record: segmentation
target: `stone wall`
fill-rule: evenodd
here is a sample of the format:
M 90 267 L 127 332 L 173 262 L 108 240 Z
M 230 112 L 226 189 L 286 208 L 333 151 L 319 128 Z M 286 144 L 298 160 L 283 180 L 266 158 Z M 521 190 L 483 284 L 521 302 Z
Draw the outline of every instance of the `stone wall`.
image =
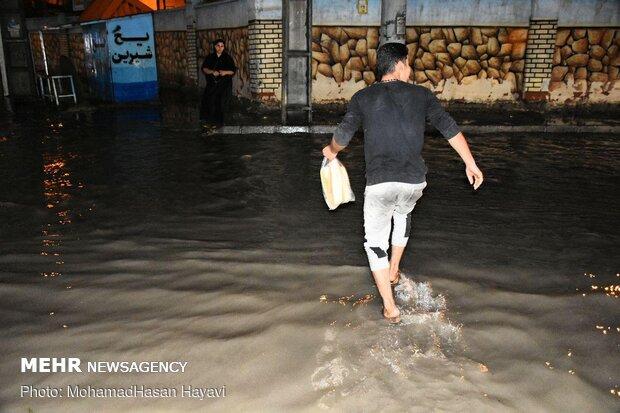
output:
M 43 32 L 43 38 L 48 68 L 49 73 L 53 73 L 59 70 L 60 60 L 60 55 L 69 55 L 66 33 L 62 32 Z M 29 35 L 34 67 L 36 71 L 44 72 L 45 69 L 43 55 L 39 33 L 37 32 L 30 32 Z
M 237 71 L 233 79 L 233 94 L 237 96 L 250 97 L 250 87 L 249 60 L 247 38 L 247 27 L 240 27 L 238 28 L 230 28 L 203 30 L 197 31 L 198 53 L 198 65 L 200 66 L 206 56 L 212 52 L 212 42 L 219 38 L 224 39 L 227 52 L 231 55 L 237 67 Z
M 83 81 L 86 81 L 87 76 L 85 64 L 85 48 L 82 33 L 69 33 L 69 41 L 70 57 L 79 79 Z
M 559 28 L 557 34 L 553 59 L 553 66 L 549 88 L 551 101 L 560 103 L 572 101 L 605 102 L 620 102 L 620 86 L 618 82 L 620 62 L 620 29 L 590 28 Z
M 42 49 L 39 34 L 38 32 L 30 32 L 29 35 L 30 45 L 33 61 L 34 70 L 38 72 L 44 72 L 44 63 Z
M 46 57 L 47 57 L 47 61 L 50 72 L 54 72 L 58 70 L 60 62 L 60 57 L 62 52 L 61 41 L 61 36 L 64 36 L 64 34 L 44 32 L 43 36 L 44 40 Z
M 190 80 L 188 76 L 188 66 L 187 39 L 185 31 L 167 31 L 163 32 L 155 32 L 156 55 L 158 74 L 160 85 L 165 87 L 190 86 Z
M 436 92 L 440 98 L 482 102 L 517 99 L 523 83 L 524 60 L 528 30 L 523 28 L 491 27 L 416 27 L 406 28 L 406 43 L 409 50 L 408 61 L 412 68 L 412 81 Z M 318 101 L 327 101 L 350 98 L 355 92 L 375 81 L 376 50 L 378 42 L 378 27 L 337 27 L 319 26 L 312 29 L 312 52 L 313 100 Z

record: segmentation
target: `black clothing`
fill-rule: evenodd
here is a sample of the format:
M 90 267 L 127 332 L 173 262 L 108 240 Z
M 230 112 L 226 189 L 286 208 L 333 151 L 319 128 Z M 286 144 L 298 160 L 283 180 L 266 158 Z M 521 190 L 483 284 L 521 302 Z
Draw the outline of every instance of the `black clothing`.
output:
M 232 94 L 232 76 L 215 76 L 211 74 L 205 74 L 206 84 L 201 104 L 201 118 L 217 124 L 223 124 L 224 119 L 224 115 L 227 110 L 228 102 Z M 212 70 L 223 70 L 236 72 L 236 67 L 232 57 L 225 52 L 218 57 L 215 52 L 207 56 L 202 63 L 201 70 L 205 68 Z
M 461 132 L 453 119 L 444 111 L 435 95 L 426 88 L 400 81 L 393 81 L 374 84 L 355 93 L 348 106 L 347 113 L 334 134 L 335 141 L 342 146 L 346 146 L 360 126 L 363 126 L 367 186 L 385 182 L 424 183 L 427 170 L 421 154 L 424 141 L 425 119 L 438 129 L 445 138 L 449 139 Z

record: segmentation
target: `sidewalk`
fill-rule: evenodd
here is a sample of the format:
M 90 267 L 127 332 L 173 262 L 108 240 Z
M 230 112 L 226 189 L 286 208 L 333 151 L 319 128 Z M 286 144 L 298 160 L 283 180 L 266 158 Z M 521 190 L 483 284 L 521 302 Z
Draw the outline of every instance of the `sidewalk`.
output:
M 596 133 L 620 134 L 620 105 L 580 105 L 556 107 L 538 103 L 508 102 L 489 104 L 468 103 L 451 101 L 442 103 L 446 109 L 460 126 L 464 133 L 488 134 L 501 132 Z M 267 106 L 244 99 L 235 99 L 230 108 L 230 113 L 226 120 L 227 125 L 213 132 L 217 134 L 310 133 L 331 134 L 342 119 L 346 111 L 346 103 L 326 104 L 314 104 L 313 109 L 313 121 L 311 126 L 282 126 L 281 121 L 281 111 L 277 105 Z M 96 102 L 83 97 L 77 105 L 64 105 L 59 108 L 36 101 L 19 105 L 18 112 L 44 111 L 60 118 L 76 114 L 102 111 L 123 112 L 125 116 L 142 111 L 158 112 L 163 122 L 168 126 L 176 125 L 191 129 L 201 129 L 199 117 L 199 97 L 191 94 L 184 94 L 177 91 L 162 91 L 159 102 L 151 102 L 117 104 L 106 102 Z
M 457 102 L 442 102 L 446 109 L 466 133 L 524 132 L 585 133 L 620 133 L 620 105 L 604 105 L 551 107 L 543 104 L 527 104 L 522 102 L 508 103 L 484 104 Z M 332 133 L 346 112 L 346 104 L 315 104 L 313 108 L 313 121 L 311 126 L 281 126 L 280 108 L 270 108 L 245 106 L 238 101 L 233 107 L 234 112 L 225 126 L 215 132 L 222 134 L 299 133 Z

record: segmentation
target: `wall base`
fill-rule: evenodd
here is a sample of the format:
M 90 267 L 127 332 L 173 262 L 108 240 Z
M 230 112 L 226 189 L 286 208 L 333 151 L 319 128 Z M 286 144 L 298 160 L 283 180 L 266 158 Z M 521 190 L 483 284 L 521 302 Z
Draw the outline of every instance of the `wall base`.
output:
M 532 102 L 539 102 L 548 101 L 549 99 L 549 92 L 532 91 L 528 91 L 523 93 L 523 98 L 525 101 Z

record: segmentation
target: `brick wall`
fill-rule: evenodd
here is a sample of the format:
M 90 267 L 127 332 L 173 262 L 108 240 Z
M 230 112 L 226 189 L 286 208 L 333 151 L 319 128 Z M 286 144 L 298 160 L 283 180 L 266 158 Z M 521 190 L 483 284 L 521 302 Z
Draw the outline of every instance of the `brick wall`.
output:
M 282 25 L 280 20 L 255 20 L 250 22 L 248 29 L 249 64 L 250 74 L 250 88 L 252 97 L 262 100 L 280 99 L 279 92 L 281 86 L 282 70 Z
M 198 72 L 197 49 L 197 38 L 196 29 L 194 25 L 187 25 L 186 28 L 186 42 L 187 50 L 186 54 L 187 58 L 187 73 L 188 81 L 187 83 L 194 86 L 198 84 Z
M 548 89 L 548 83 L 551 75 L 553 56 L 557 31 L 557 20 L 536 20 L 530 22 L 526 51 L 525 68 L 524 73 L 525 77 L 524 96 L 527 99 L 545 99 Z

